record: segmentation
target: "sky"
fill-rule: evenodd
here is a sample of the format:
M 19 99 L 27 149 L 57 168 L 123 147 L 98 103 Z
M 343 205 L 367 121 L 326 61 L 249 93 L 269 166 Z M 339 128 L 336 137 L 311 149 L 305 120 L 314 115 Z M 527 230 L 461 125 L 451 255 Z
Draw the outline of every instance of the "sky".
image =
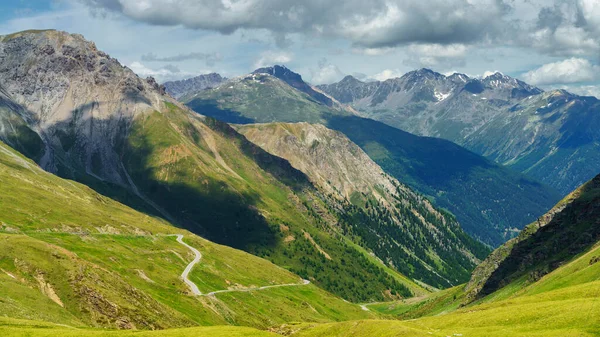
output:
M 600 96 L 600 0 L 279 0 L 12 0 L 0 2 L 0 35 L 28 29 L 55 29 L 81 34 L 141 76 L 154 76 L 160 82 L 185 78 L 212 72 L 231 77 L 242 75 L 262 66 L 281 64 L 301 74 L 305 80 L 313 84 L 332 83 L 349 74 L 363 80 L 384 80 L 423 67 L 445 74 L 460 72 L 474 77 L 498 71 L 544 89 L 563 88 L 578 94 Z

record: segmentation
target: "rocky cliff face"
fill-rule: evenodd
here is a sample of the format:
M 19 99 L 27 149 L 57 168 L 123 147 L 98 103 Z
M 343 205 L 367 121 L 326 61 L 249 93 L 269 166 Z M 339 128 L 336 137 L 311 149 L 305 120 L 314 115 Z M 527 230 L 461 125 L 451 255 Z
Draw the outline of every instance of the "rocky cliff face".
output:
M 322 125 L 305 123 L 274 123 L 272 124 L 254 124 L 241 126 L 237 129 L 251 141 L 274 155 L 287 159 L 296 168 L 308 175 L 314 183 L 322 188 L 326 193 L 335 195 L 337 198 L 351 200 L 354 196 L 362 198 L 366 195 L 380 200 L 391 201 L 396 193 L 396 186 L 401 185 L 383 172 L 381 168 L 368 157 L 368 155 L 341 133 L 329 129 Z M 409 190 L 404 186 L 405 191 Z
M 20 108 L 22 117 L 30 121 L 30 127 L 39 134 L 45 145 L 39 162 L 42 167 L 49 171 L 72 177 L 76 168 L 101 179 L 125 185 L 127 180 L 114 147 L 121 141 L 132 119 L 138 114 L 157 108 L 162 104 L 161 89 L 153 79 L 141 80 L 129 69 L 96 48 L 94 43 L 87 41 L 79 35 L 50 30 L 46 31 L 28 31 L 0 37 L 0 81 L 5 91 Z
M 211 74 L 200 75 L 192 78 L 176 81 L 169 81 L 164 83 L 165 88 L 166 92 L 175 98 L 179 99 L 187 94 L 199 91 L 206 89 L 215 87 L 228 80 L 224 77 L 219 74 L 215 73 L 209 73 Z

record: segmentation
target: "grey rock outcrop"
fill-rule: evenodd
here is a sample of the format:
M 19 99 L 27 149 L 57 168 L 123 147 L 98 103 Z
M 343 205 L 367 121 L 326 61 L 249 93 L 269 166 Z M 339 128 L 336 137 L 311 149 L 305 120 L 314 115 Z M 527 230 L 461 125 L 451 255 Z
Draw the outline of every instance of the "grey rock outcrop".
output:
M 40 136 L 44 144 L 43 154 L 39 158 L 40 165 L 46 170 L 66 176 L 74 176 L 76 171 L 83 172 L 101 179 L 120 184 L 127 184 L 127 178 L 119 158 L 118 148 L 132 119 L 137 115 L 149 110 L 159 109 L 164 99 L 161 87 L 151 79 L 144 81 L 129 69 L 97 48 L 94 43 L 87 41 L 80 35 L 51 30 L 43 31 L 26 31 L 0 37 L 0 84 L 3 88 L 3 95 L 10 98 L 15 112 Z

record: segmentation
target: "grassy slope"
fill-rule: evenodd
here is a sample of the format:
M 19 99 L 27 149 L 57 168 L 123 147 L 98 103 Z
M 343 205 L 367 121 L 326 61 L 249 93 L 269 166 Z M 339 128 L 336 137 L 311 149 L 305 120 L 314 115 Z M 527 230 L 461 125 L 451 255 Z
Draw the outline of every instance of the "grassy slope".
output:
M 136 311 L 145 320 L 157 325 L 195 324 L 202 319 L 226 323 L 225 317 L 213 313 L 201 314 L 196 306 L 192 316 L 183 307 L 198 305 L 182 294 L 186 289 L 176 277 L 185 264 L 171 250 L 185 257 L 188 252 L 171 238 L 134 235 L 137 229 L 157 233 L 174 230 L 162 221 L 142 215 L 94 193 L 84 186 L 57 178 L 40 170 L 5 146 L 0 144 L 1 189 L 2 239 L 0 286 L 4 290 L 0 307 L 3 313 L 15 318 L 35 320 L 31 323 L 3 318 L 0 328 L 7 335 L 54 335 L 58 334 L 95 335 L 108 332 L 95 330 L 70 330 L 39 322 L 44 320 L 75 326 L 90 324 L 101 326 L 101 312 L 90 311 L 86 313 L 73 303 L 91 303 L 77 299 L 87 293 L 72 291 L 74 285 L 95 290 L 103 295 L 90 298 L 108 300 L 132 318 L 130 322 L 143 323 L 135 317 Z M 365 336 L 446 336 L 456 334 L 467 336 L 591 336 L 600 333 L 600 279 L 600 263 L 595 262 L 600 255 L 600 247 L 596 246 L 526 287 L 509 286 L 507 291 L 490 296 L 486 300 L 441 316 L 426 317 L 409 321 L 356 321 L 337 323 L 288 325 L 285 329 L 299 331 L 296 336 L 346 336 L 351 334 Z M 301 288 L 300 292 L 261 299 L 264 294 L 242 294 L 230 303 L 227 295 L 220 299 L 217 308 L 219 312 L 248 310 L 242 316 L 268 315 L 268 322 L 277 325 L 271 310 L 282 308 L 283 296 L 299 296 L 310 288 Z M 156 333 L 177 336 L 195 335 L 202 332 L 207 335 L 262 334 L 255 330 L 219 327 L 209 329 L 169 330 Z M 288 311 L 301 320 L 307 320 L 306 316 L 319 310 L 318 305 L 309 300 L 322 295 L 310 294 L 304 302 L 292 297 Z M 66 306 L 61 307 L 42 294 L 36 279 L 40 274 Z M 234 251 L 197 238 L 189 241 L 209 252 L 208 245 L 222 250 L 212 256 L 217 261 Z M 339 309 L 331 304 L 332 299 L 323 299 L 334 312 L 348 310 L 344 319 L 360 316 L 361 312 L 354 305 L 350 311 L 343 301 L 338 301 Z M 181 302 L 171 308 L 166 299 L 150 297 L 153 287 L 162 288 L 160 292 L 178 297 Z M 273 266 L 276 271 L 263 281 L 267 284 L 278 277 L 287 282 L 286 272 Z M 156 261 L 168 260 L 179 265 L 175 273 Z M 156 284 L 143 280 L 132 267 L 143 270 Z M 120 230 L 123 234 L 83 234 L 102 230 Z M 18 204 L 5 202 L 14 194 L 28 210 Z M 96 217 L 106 209 L 113 215 L 113 219 Z M 53 211 L 62 209 L 69 210 L 60 217 L 53 217 Z M 234 258 L 247 257 L 246 265 L 258 259 L 246 254 Z M 161 315 L 143 312 L 149 308 L 158 309 Z M 135 227 L 124 220 L 130 216 L 135 217 Z M 440 306 L 429 308 L 437 311 L 449 301 L 440 300 Z M 447 290 L 440 298 L 452 296 L 453 290 Z M 96 300 L 90 308 L 106 302 Z M 64 277 L 70 272 L 81 277 Z M 52 232 L 53 228 L 72 233 Z M 109 271 L 102 265 L 110 265 L 114 270 Z M 137 308 L 127 307 L 132 303 L 138 303 Z M 109 332 L 118 336 L 126 332 Z M 212 254 L 208 253 L 205 257 L 209 262 Z M 99 243 L 107 249 L 97 249 Z M 169 277 L 176 285 L 168 284 Z M 77 212 L 86 208 L 90 212 Z M 110 304 L 102 310 L 110 310 Z M 93 316 L 96 322 L 89 323 Z
M 600 245 L 595 247 L 536 282 L 525 287 L 518 281 L 487 297 L 478 303 L 455 310 L 461 300 L 461 288 L 455 288 L 433 295 L 427 300 L 415 303 L 370 305 L 369 309 L 396 316 L 410 317 L 407 313 L 414 313 L 429 305 L 428 317 L 405 321 L 369 321 L 347 322 L 317 325 L 305 324 L 296 326 L 297 336 L 346 336 L 350 335 L 371 336 L 454 336 L 458 335 L 467 336 L 597 336 L 600 332 L 600 263 L 593 263 L 600 255 Z M 453 298 L 456 294 L 457 300 L 449 301 L 442 298 Z M 448 309 L 452 312 L 439 315 Z
M 366 320 L 319 324 L 303 323 L 289 324 L 278 329 L 278 332 L 302 337 L 363 336 L 543 336 L 597 336 L 600 332 L 600 263 L 589 263 L 600 256 L 600 246 L 596 246 L 538 281 L 503 298 L 489 298 L 486 302 L 468 306 L 449 313 L 405 321 L 385 320 Z M 0 320 L 0 330 L 24 335 L 23 330 L 16 326 L 28 326 L 25 330 L 33 336 L 41 336 L 50 335 L 50 331 L 57 331 L 58 327 L 37 323 L 37 328 L 32 328 L 33 322 L 19 322 Z M 202 330 L 166 330 L 176 336 L 192 336 Z M 454 288 L 434 296 L 443 297 L 454 296 L 458 288 Z M 82 335 L 96 335 L 98 331 L 77 331 Z M 439 300 L 440 305 L 438 309 L 442 308 L 447 302 Z M 223 336 L 231 334 L 226 330 L 220 330 Z M 371 310 L 376 310 L 379 305 L 370 305 Z
M 187 287 L 178 277 L 192 257 L 188 249 L 176 242 L 174 237 L 165 237 L 166 233 L 183 233 L 185 241 L 203 252 L 201 265 L 193 269 L 191 277 L 203 291 L 219 290 L 229 287 L 247 287 L 300 282 L 299 277 L 266 261 L 246 253 L 212 243 L 183 230 L 175 228 L 163 220 L 142 214 L 94 192 L 86 186 L 59 178 L 45 172 L 13 150 L 0 143 L 0 308 L 0 314 L 14 318 L 52 322 L 74 326 L 158 328 L 169 328 L 198 325 L 233 324 L 263 327 L 293 321 L 328 321 L 365 317 L 366 313 L 357 306 L 349 304 L 312 285 L 304 286 L 300 292 L 282 288 L 265 290 L 258 293 L 220 294 L 215 298 L 195 298 L 187 295 Z M 248 297 L 262 298 L 258 301 L 240 300 Z
M 288 85 L 278 78 L 264 74 L 254 74 L 222 84 L 217 88 L 199 92 L 179 99 L 195 111 L 201 111 L 204 115 L 236 123 L 268 122 L 281 121 L 285 122 L 304 121 L 315 123 L 326 121 L 323 116 L 331 113 L 328 107 L 320 104 L 305 93 L 295 90 L 290 90 Z M 285 109 L 285 116 L 281 115 L 282 109 Z
M 336 225 L 337 217 L 334 211 L 329 210 L 305 175 L 291 167 L 287 161 L 271 155 L 248 141 L 225 123 L 192 115 L 172 104 L 162 112 L 150 112 L 139 117 L 132 125 L 123 154 L 125 166 L 138 189 L 147 197 L 164 209 L 183 226 L 210 239 L 266 258 L 294 272 L 331 292 L 353 301 L 368 301 L 411 296 L 411 292 L 395 278 L 387 274 L 381 266 L 364 257 L 362 253 L 343 241 L 332 226 Z
M 99 329 L 77 328 L 36 321 L 0 318 L 0 334 L 3 336 L 41 336 L 62 336 L 66 337 L 93 336 L 109 336 L 128 337 L 132 336 L 149 337 L 171 337 L 192 336 L 215 337 L 270 337 L 278 336 L 277 334 L 252 328 L 244 327 L 219 326 L 207 327 L 198 327 L 174 329 L 155 331 L 108 331 Z

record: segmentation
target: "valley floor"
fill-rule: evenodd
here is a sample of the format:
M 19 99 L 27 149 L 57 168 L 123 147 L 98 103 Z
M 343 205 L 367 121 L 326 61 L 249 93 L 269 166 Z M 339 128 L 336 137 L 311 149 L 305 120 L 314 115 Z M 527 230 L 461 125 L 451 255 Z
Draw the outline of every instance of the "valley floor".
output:
M 123 331 L 74 327 L 37 321 L 0 318 L 0 336 L 7 336 L 167 336 L 275 336 L 279 335 L 305 337 L 348 336 L 463 336 L 550 336 L 571 337 L 600 335 L 600 263 L 594 263 L 600 255 L 600 246 L 597 246 L 534 283 L 527 284 L 527 280 L 521 279 L 472 305 L 459 307 L 463 296 L 462 287 L 451 288 L 425 297 L 394 302 L 361 305 L 387 319 L 358 320 L 332 323 L 291 323 L 275 326 L 265 330 L 236 326 L 211 326 L 155 331 Z M 416 319 L 408 319 L 413 316 L 421 316 Z M 393 320 L 400 317 L 405 320 Z
M 524 294 L 497 301 L 466 307 L 450 313 L 401 321 L 395 320 L 366 320 L 319 324 L 315 323 L 301 323 L 284 325 L 267 331 L 244 327 L 220 326 L 202 327 L 156 331 L 110 331 L 94 329 L 80 329 L 66 326 L 40 322 L 4 318 L 0 319 L 0 335 L 5 336 L 194 336 L 266 336 L 289 335 L 301 337 L 334 336 L 458 336 L 569 336 L 598 336 L 600 332 L 600 281 L 597 280 L 567 287 L 560 287 L 554 290 L 536 293 L 541 290 L 538 286 L 527 289 Z M 413 306 L 421 306 L 425 302 L 416 302 Z M 439 305 L 435 298 L 429 300 Z

